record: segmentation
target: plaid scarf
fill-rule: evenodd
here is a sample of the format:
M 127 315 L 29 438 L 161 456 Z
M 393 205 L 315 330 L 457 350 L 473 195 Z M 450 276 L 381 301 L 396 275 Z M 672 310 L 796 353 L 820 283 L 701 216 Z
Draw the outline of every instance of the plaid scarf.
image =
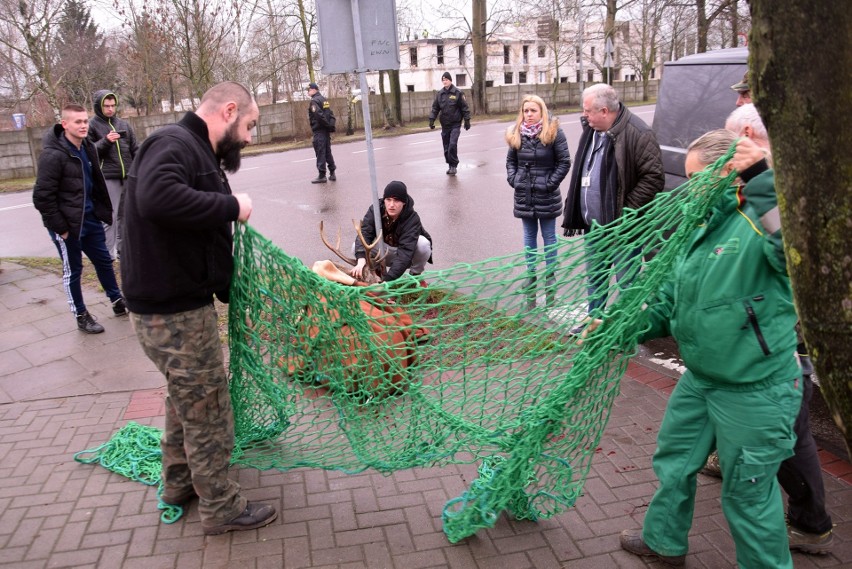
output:
M 541 121 L 529 126 L 525 123 L 522 122 L 520 128 L 521 134 L 529 138 L 534 138 L 538 137 L 543 127 L 542 121 Z

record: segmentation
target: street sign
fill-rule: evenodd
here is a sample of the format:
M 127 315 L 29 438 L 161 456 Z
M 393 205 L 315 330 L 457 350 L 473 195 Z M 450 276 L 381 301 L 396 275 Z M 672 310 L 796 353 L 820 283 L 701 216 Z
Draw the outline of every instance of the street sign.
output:
M 361 71 L 396 70 L 400 67 L 395 0 L 357 0 L 356 6 L 359 16 L 359 30 L 355 26 L 352 0 L 316 0 L 322 68 L 323 75 Z M 363 51 L 363 63 L 358 61 L 356 46 L 356 38 L 360 40 Z

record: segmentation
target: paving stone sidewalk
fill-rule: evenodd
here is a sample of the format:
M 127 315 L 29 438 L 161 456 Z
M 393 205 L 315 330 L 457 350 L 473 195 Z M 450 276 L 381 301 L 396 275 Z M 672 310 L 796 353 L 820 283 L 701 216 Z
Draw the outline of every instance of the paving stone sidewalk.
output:
M 162 379 L 142 353 L 126 318 L 115 318 L 101 292 L 86 290 L 86 301 L 107 332 L 92 336 L 78 333 L 56 276 L 4 262 L 0 268 L 0 481 L 0 568 L 192 569 L 197 568 L 456 568 L 639 568 L 660 566 L 621 551 L 617 538 L 621 529 L 639 527 L 656 484 L 651 464 L 657 432 L 674 378 L 638 357 L 629 366 L 582 495 L 573 510 L 539 523 L 513 521 L 502 515 L 493 529 L 483 530 L 457 544 L 450 544 L 441 529 L 441 511 L 446 501 L 461 494 L 476 476 L 474 465 L 404 470 L 387 477 L 374 472 L 351 475 L 305 468 L 286 472 L 234 469 L 232 473 L 250 499 L 270 501 L 281 511 L 278 519 L 267 528 L 212 537 L 203 536 L 195 505 L 177 524 L 161 524 L 154 489 L 73 458 L 76 452 L 99 445 L 130 420 L 162 428 Z M 687 567 L 713 569 L 735 567 L 733 545 L 719 504 L 720 481 L 700 475 Z M 852 465 L 826 452 L 822 455 L 828 507 L 836 523 L 834 553 L 821 557 L 793 554 L 795 568 L 852 567 Z

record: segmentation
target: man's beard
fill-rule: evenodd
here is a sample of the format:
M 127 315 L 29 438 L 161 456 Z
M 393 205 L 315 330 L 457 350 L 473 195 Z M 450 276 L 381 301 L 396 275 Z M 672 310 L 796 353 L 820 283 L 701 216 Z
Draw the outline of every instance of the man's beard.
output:
M 241 163 L 241 151 L 247 144 L 243 141 L 239 141 L 238 132 L 239 119 L 225 132 L 223 137 L 217 144 L 217 149 L 216 154 L 224 170 L 229 173 L 235 173 L 239 170 Z

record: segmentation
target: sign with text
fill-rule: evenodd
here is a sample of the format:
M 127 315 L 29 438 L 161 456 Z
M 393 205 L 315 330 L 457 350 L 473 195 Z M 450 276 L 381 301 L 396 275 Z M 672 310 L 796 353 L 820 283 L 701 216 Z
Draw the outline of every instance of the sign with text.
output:
M 400 69 L 395 0 L 316 0 L 319 28 L 319 35 L 323 74 L 345 73 L 359 71 L 372 71 Z M 358 38 L 363 49 L 363 64 L 359 70 L 356 47 Z M 356 29 L 353 14 L 353 5 L 357 5 L 360 27 Z

